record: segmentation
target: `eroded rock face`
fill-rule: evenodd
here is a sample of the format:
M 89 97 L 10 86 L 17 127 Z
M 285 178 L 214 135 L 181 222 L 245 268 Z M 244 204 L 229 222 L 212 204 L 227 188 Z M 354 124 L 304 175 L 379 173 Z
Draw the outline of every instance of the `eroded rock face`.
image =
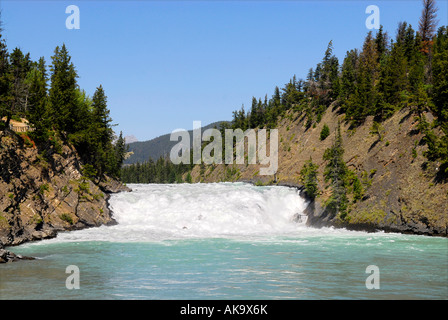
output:
M 59 152 L 54 152 L 50 149 L 43 152 L 23 144 L 22 138 L 12 133 L 0 131 L 0 244 L 7 246 L 16 245 L 26 242 L 55 237 L 58 231 L 79 229 L 116 223 L 108 207 L 108 199 L 111 192 L 130 191 L 118 181 L 107 177 L 103 183 L 95 183 L 81 175 L 82 167 L 81 162 L 74 148 L 64 144 Z
M 253 164 L 214 165 L 201 169 L 200 165 L 196 165 L 191 173 L 194 182 L 247 181 L 257 184 L 271 184 L 301 187 L 300 170 L 310 158 L 318 167 L 317 179 L 319 195 L 307 210 L 308 216 L 307 223 L 314 227 L 334 226 L 357 230 L 374 231 L 378 230 L 446 237 L 448 232 L 448 181 L 440 178 L 439 173 L 440 162 L 430 162 L 424 155 L 428 148 L 425 143 L 421 143 L 424 135 L 417 130 L 418 122 L 410 108 L 403 108 L 381 124 L 382 128 L 380 133 L 372 134 L 373 117 L 368 117 L 362 125 L 352 129 L 337 108 L 329 107 L 315 127 L 308 127 L 306 114 L 291 109 L 277 124 L 278 134 L 278 170 L 275 176 L 263 176 L 258 173 L 263 165 Z M 334 142 L 338 122 L 340 125 L 344 149 L 344 160 L 348 168 L 357 175 L 364 189 L 362 198 L 354 202 L 353 194 L 347 193 L 351 204 L 345 218 L 331 212 L 324 207 L 332 192 L 330 182 L 325 180 L 324 173 L 327 162 L 323 156 L 326 149 L 331 147 Z M 330 134 L 325 140 L 321 140 L 320 133 L 326 123 L 330 129 Z M 433 114 L 425 113 L 426 119 L 430 122 L 434 119 Z M 230 175 L 230 168 L 236 174 Z

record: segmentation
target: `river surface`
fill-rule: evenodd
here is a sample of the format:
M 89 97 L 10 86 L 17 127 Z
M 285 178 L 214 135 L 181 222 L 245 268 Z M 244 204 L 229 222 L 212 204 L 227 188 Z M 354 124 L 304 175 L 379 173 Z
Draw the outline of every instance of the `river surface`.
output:
M 293 218 L 305 209 L 307 205 L 295 189 L 284 187 L 259 187 L 241 183 L 216 183 L 212 184 L 146 185 L 130 185 L 134 192 L 113 194 L 110 203 L 117 225 L 60 233 L 56 238 L 22 245 L 9 249 L 16 253 L 36 257 L 34 261 L 23 261 L 0 265 L 0 299 L 177 299 L 181 300 L 206 299 L 448 299 L 448 239 L 444 238 L 378 232 L 370 233 L 328 228 L 318 229 L 307 227 L 303 218 L 301 223 Z

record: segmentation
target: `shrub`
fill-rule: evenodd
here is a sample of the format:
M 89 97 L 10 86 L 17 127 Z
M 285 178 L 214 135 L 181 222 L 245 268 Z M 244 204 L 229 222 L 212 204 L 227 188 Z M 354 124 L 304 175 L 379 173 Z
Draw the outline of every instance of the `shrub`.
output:
M 329 128 L 327 124 L 324 124 L 324 125 L 320 133 L 320 140 L 322 141 L 324 140 L 329 136 L 330 132 Z
M 61 220 L 65 221 L 66 222 L 67 222 L 72 225 L 73 224 L 73 220 L 71 216 L 69 214 L 65 213 L 60 215 Z

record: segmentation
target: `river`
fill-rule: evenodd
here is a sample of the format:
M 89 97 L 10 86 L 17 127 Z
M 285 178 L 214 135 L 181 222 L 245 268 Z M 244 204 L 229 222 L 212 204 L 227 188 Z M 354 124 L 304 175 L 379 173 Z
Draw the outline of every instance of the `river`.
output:
M 329 228 L 316 229 L 306 226 L 304 218 L 300 223 L 293 217 L 303 212 L 307 205 L 294 188 L 270 186 L 255 186 L 243 183 L 216 183 L 212 184 L 144 185 L 130 185 L 134 192 L 113 194 L 109 202 L 117 225 L 61 233 L 54 239 L 24 244 L 10 249 L 16 253 L 35 257 L 38 259 L 0 265 L 0 299 L 253 299 L 448 299 L 448 239 L 443 238 L 379 232 L 371 233 Z

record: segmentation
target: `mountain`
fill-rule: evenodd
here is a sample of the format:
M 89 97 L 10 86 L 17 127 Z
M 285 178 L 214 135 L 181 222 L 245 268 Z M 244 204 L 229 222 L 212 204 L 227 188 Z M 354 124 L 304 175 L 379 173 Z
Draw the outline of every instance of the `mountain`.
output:
M 129 143 L 137 142 L 138 140 L 138 138 L 133 135 L 129 135 L 124 137 L 126 145 L 127 144 L 131 144 Z
M 143 141 L 133 142 L 128 144 L 129 148 L 130 156 L 124 162 L 124 164 L 131 164 L 139 162 L 141 163 L 147 161 L 150 157 L 155 161 L 161 156 L 169 155 L 171 148 L 179 142 L 177 141 L 170 141 L 170 133 L 169 133 L 147 141 Z M 229 123 L 226 121 L 218 121 L 201 128 L 203 131 L 207 129 L 217 127 L 215 128 L 219 129 L 222 123 Z M 192 137 L 192 130 L 189 130 L 190 137 Z

